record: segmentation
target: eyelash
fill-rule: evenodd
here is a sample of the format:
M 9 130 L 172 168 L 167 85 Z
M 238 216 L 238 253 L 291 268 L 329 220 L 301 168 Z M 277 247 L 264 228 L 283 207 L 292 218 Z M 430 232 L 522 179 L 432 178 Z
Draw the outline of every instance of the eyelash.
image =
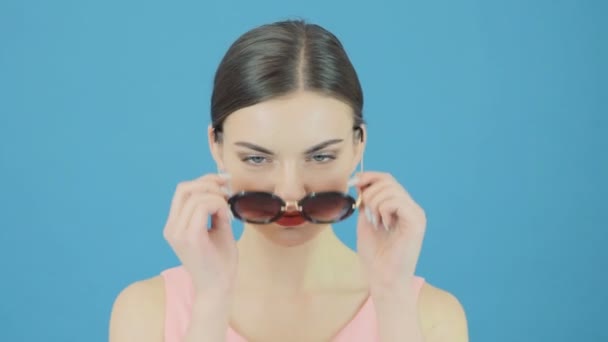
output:
M 242 158 L 241 160 L 246 163 L 254 166 L 258 166 L 270 162 L 268 157 L 263 156 L 259 155 L 250 155 Z M 324 164 L 336 159 L 335 155 L 325 153 L 323 154 L 316 154 L 309 157 L 306 161 L 311 161 L 319 163 Z M 322 158 L 322 160 L 315 160 L 315 158 Z M 257 162 L 253 160 L 261 160 L 262 161 Z
M 336 159 L 336 157 L 334 155 L 326 153 L 321 153 L 323 154 L 317 154 L 313 155 L 309 158 L 306 160 L 311 160 L 323 164 L 331 161 Z M 322 161 L 316 160 L 315 159 L 316 157 L 320 157 L 324 159 Z
M 268 158 L 264 156 L 258 155 L 251 155 L 243 158 L 242 159 L 243 162 L 256 166 L 260 165 L 264 162 L 255 162 L 252 160 L 257 159 L 263 159 L 264 161 L 268 160 Z

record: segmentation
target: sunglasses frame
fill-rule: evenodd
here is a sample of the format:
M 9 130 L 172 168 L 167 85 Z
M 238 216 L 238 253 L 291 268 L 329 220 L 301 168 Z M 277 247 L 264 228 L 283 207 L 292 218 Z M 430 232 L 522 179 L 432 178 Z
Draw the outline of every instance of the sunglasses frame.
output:
M 228 203 L 234 217 L 242 221 L 254 224 L 269 224 L 280 219 L 289 208 L 292 208 L 308 221 L 314 224 L 327 224 L 339 222 L 351 216 L 361 203 L 361 195 L 356 199 L 349 194 L 344 192 L 335 191 L 315 192 L 311 192 L 298 201 L 286 201 L 273 193 L 260 191 L 241 191 L 229 197 Z M 304 211 L 305 203 L 317 197 L 335 195 L 347 200 L 351 203 L 346 212 L 337 219 L 333 220 L 318 220 L 313 218 Z M 235 208 L 236 201 L 246 196 L 260 196 L 268 198 L 275 201 L 280 204 L 280 209 L 278 213 L 269 219 L 262 221 L 251 220 L 243 218 Z

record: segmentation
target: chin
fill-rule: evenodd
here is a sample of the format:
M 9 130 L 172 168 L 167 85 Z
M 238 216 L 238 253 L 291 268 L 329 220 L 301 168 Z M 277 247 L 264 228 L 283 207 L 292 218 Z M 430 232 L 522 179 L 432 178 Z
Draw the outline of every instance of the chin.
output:
M 285 247 L 294 247 L 306 244 L 314 239 L 326 226 L 309 223 L 305 223 L 295 226 L 285 226 L 277 224 L 273 224 L 255 227 L 262 235 L 273 243 L 273 244 Z

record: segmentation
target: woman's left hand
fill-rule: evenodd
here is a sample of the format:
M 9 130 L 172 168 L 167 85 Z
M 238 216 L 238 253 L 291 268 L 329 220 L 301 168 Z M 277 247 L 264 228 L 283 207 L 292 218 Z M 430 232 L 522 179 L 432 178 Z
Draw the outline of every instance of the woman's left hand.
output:
M 398 288 L 410 285 L 414 275 L 426 228 L 426 218 L 424 210 L 413 200 L 407 192 L 390 174 L 375 172 L 362 172 L 357 175 L 355 181 L 351 183 L 356 187 L 362 197 L 362 202 L 359 212 L 357 228 L 357 247 L 364 271 L 368 277 L 372 291 L 376 288 L 380 290 Z

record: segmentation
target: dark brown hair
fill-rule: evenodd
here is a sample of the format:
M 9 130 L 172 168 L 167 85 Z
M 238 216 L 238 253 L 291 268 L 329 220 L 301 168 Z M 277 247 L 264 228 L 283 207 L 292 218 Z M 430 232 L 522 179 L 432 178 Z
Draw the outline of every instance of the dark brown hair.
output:
M 307 90 L 334 97 L 350 105 L 353 111 L 354 129 L 363 124 L 363 94 L 357 74 L 341 43 L 335 35 L 318 25 L 306 23 L 302 20 L 288 20 L 265 25 L 252 29 L 241 36 L 232 44 L 223 58 L 215 75 L 211 106 L 211 115 L 212 125 L 216 133 L 216 139 L 220 138 L 223 121 L 235 111 L 276 97 L 283 96 L 298 90 Z

